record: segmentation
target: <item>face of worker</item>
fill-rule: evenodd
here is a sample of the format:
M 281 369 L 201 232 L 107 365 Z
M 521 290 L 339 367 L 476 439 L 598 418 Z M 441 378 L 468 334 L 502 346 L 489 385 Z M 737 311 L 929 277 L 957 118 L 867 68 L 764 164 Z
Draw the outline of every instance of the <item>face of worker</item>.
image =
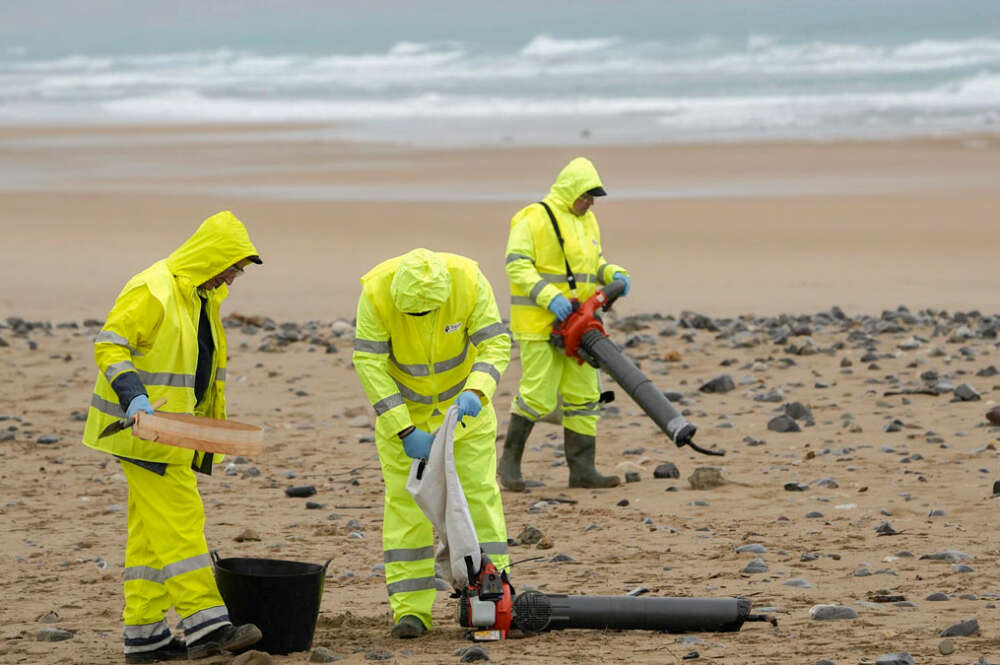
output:
M 579 196 L 574 202 L 571 207 L 571 211 L 577 216 L 583 216 L 590 208 L 594 202 L 594 198 L 591 194 L 585 193 Z
M 243 269 L 251 262 L 249 259 L 243 259 L 202 284 L 198 287 L 205 290 L 212 290 L 218 287 L 224 283 L 231 286 L 237 277 L 243 273 Z

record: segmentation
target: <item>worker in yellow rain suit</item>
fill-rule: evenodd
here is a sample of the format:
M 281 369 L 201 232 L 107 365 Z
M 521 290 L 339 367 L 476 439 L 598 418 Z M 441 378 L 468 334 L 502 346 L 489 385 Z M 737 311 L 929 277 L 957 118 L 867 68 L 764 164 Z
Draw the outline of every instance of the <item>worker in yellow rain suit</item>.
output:
M 618 477 L 601 475 L 594 466 L 600 389 L 597 370 L 588 364 L 580 364 L 549 342 L 554 320 L 563 320 L 573 312 L 572 298 L 584 303 L 599 287 L 617 279 L 625 281 L 627 295 L 631 280 L 625 268 L 607 262 L 603 256 L 599 226 L 591 208 L 595 197 L 607 195 L 595 167 L 587 158 L 577 157 L 562 169 L 544 200 L 525 207 L 513 216 L 505 255 L 511 293 L 511 331 L 521 350 L 522 373 L 500 462 L 501 485 L 513 491 L 524 491 L 525 485 L 520 468 L 524 447 L 535 422 L 553 412 L 560 404 L 570 487 L 612 487 L 620 483 Z
M 509 566 L 505 520 L 496 476 L 496 417 L 491 398 L 509 361 L 510 341 L 506 326 L 502 323 L 492 288 L 474 261 L 457 255 L 417 249 L 379 264 L 361 278 L 362 290 L 358 305 L 353 360 L 359 378 L 376 414 L 375 435 L 385 486 L 383 541 L 386 581 L 395 624 L 391 635 L 401 638 L 417 637 L 431 627 L 431 609 L 435 595 L 434 540 L 432 526 L 405 488 L 413 459 L 427 458 L 434 434 L 449 407 L 457 403 L 464 427 L 456 428 L 454 452 L 458 474 L 482 550 L 501 571 Z
M 124 651 L 127 664 L 201 658 L 251 645 L 262 637 L 259 629 L 251 624 L 233 626 L 216 584 L 204 532 L 204 510 L 193 471 L 210 473 L 215 455 L 138 439 L 127 429 L 101 437 L 107 426 L 123 418 L 132 419 L 139 411 L 154 413 L 149 399 L 167 398 L 163 411 L 225 419 L 226 339 L 218 310 L 231 285 L 248 264 L 262 262 L 242 222 L 226 210 L 207 219 L 176 251 L 128 280 L 95 340 L 95 359 L 99 370 L 82 443 L 119 458 L 129 487 L 128 526 L 124 578 Z M 173 636 L 164 615 L 172 605 L 176 609 L 185 640 Z

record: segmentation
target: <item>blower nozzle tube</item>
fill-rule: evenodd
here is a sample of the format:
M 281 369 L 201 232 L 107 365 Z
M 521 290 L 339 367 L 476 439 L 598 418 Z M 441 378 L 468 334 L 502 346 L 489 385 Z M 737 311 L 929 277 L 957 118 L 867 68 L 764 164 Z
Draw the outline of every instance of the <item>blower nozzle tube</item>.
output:
M 538 632 L 571 628 L 586 629 L 627 629 L 656 630 L 674 633 L 687 632 L 737 632 L 745 621 L 759 619 L 750 615 L 751 601 L 741 598 L 706 598 L 603 596 L 572 596 L 528 591 L 516 596 L 513 606 L 513 623 L 524 632 Z
M 680 446 L 689 443 L 697 429 L 685 418 L 628 357 L 621 353 L 610 339 L 596 330 L 588 330 L 582 335 L 580 346 L 599 363 L 602 369 L 613 378 L 673 442 Z

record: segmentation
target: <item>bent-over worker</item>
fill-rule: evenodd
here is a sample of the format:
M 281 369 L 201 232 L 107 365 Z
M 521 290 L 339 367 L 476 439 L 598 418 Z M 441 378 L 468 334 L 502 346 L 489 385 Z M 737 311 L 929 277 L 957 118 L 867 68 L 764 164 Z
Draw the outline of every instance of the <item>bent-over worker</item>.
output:
M 431 610 L 436 591 L 433 528 L 405 487 L 413 459 L 425 459 L 448 408 L 457 403 L 463 426 L 456 428 L 453 453 L 481 549 L 501 571 L 509 565 L 507 538 L 500 492 L 496 480 L 496 419 L 492 398 L 509 360 L 511 340 L 502 322 L 491 286 L 475 261 L 453 254 L 417 249 L 379 264 L 361 278 L 362 290 L 358 304 L 353 360 L 359 379 L 376 413 L 375 438 L 385 484 L 383 543 L 386 581 L 394 623 L 391 636 L 402 638 L 418 637 L 431 627 Z

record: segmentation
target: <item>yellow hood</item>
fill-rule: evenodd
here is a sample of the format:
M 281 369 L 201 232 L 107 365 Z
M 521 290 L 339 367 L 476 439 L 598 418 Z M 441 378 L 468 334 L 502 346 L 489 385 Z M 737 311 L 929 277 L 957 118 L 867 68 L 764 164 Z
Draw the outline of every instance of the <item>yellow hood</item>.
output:
M 448 298 L 451 291 L 451 275 L 444 261 L 433 252 L 422 248 L 417 248 L 403 255 L 390 286 L 390 292 L 394 305 L 403 313 L 419 313 L 438 309 Z
M 580 195 L 596 187 L 604 187 L 596 169 L 591 161 L 583 157 L 577 157 L 568 163 L 558 175 L 546 198 L 569 208 Z
M 167 266 L 175 276 L 190 280 L 195 285 L 203 284 L 240 260 L 253 256 L 259 256 L 259 252 L 251 242 L 247 230 L 241 221 L 231 211 L 222 211 L 206 219 L 192 235 L 166 259 Z

